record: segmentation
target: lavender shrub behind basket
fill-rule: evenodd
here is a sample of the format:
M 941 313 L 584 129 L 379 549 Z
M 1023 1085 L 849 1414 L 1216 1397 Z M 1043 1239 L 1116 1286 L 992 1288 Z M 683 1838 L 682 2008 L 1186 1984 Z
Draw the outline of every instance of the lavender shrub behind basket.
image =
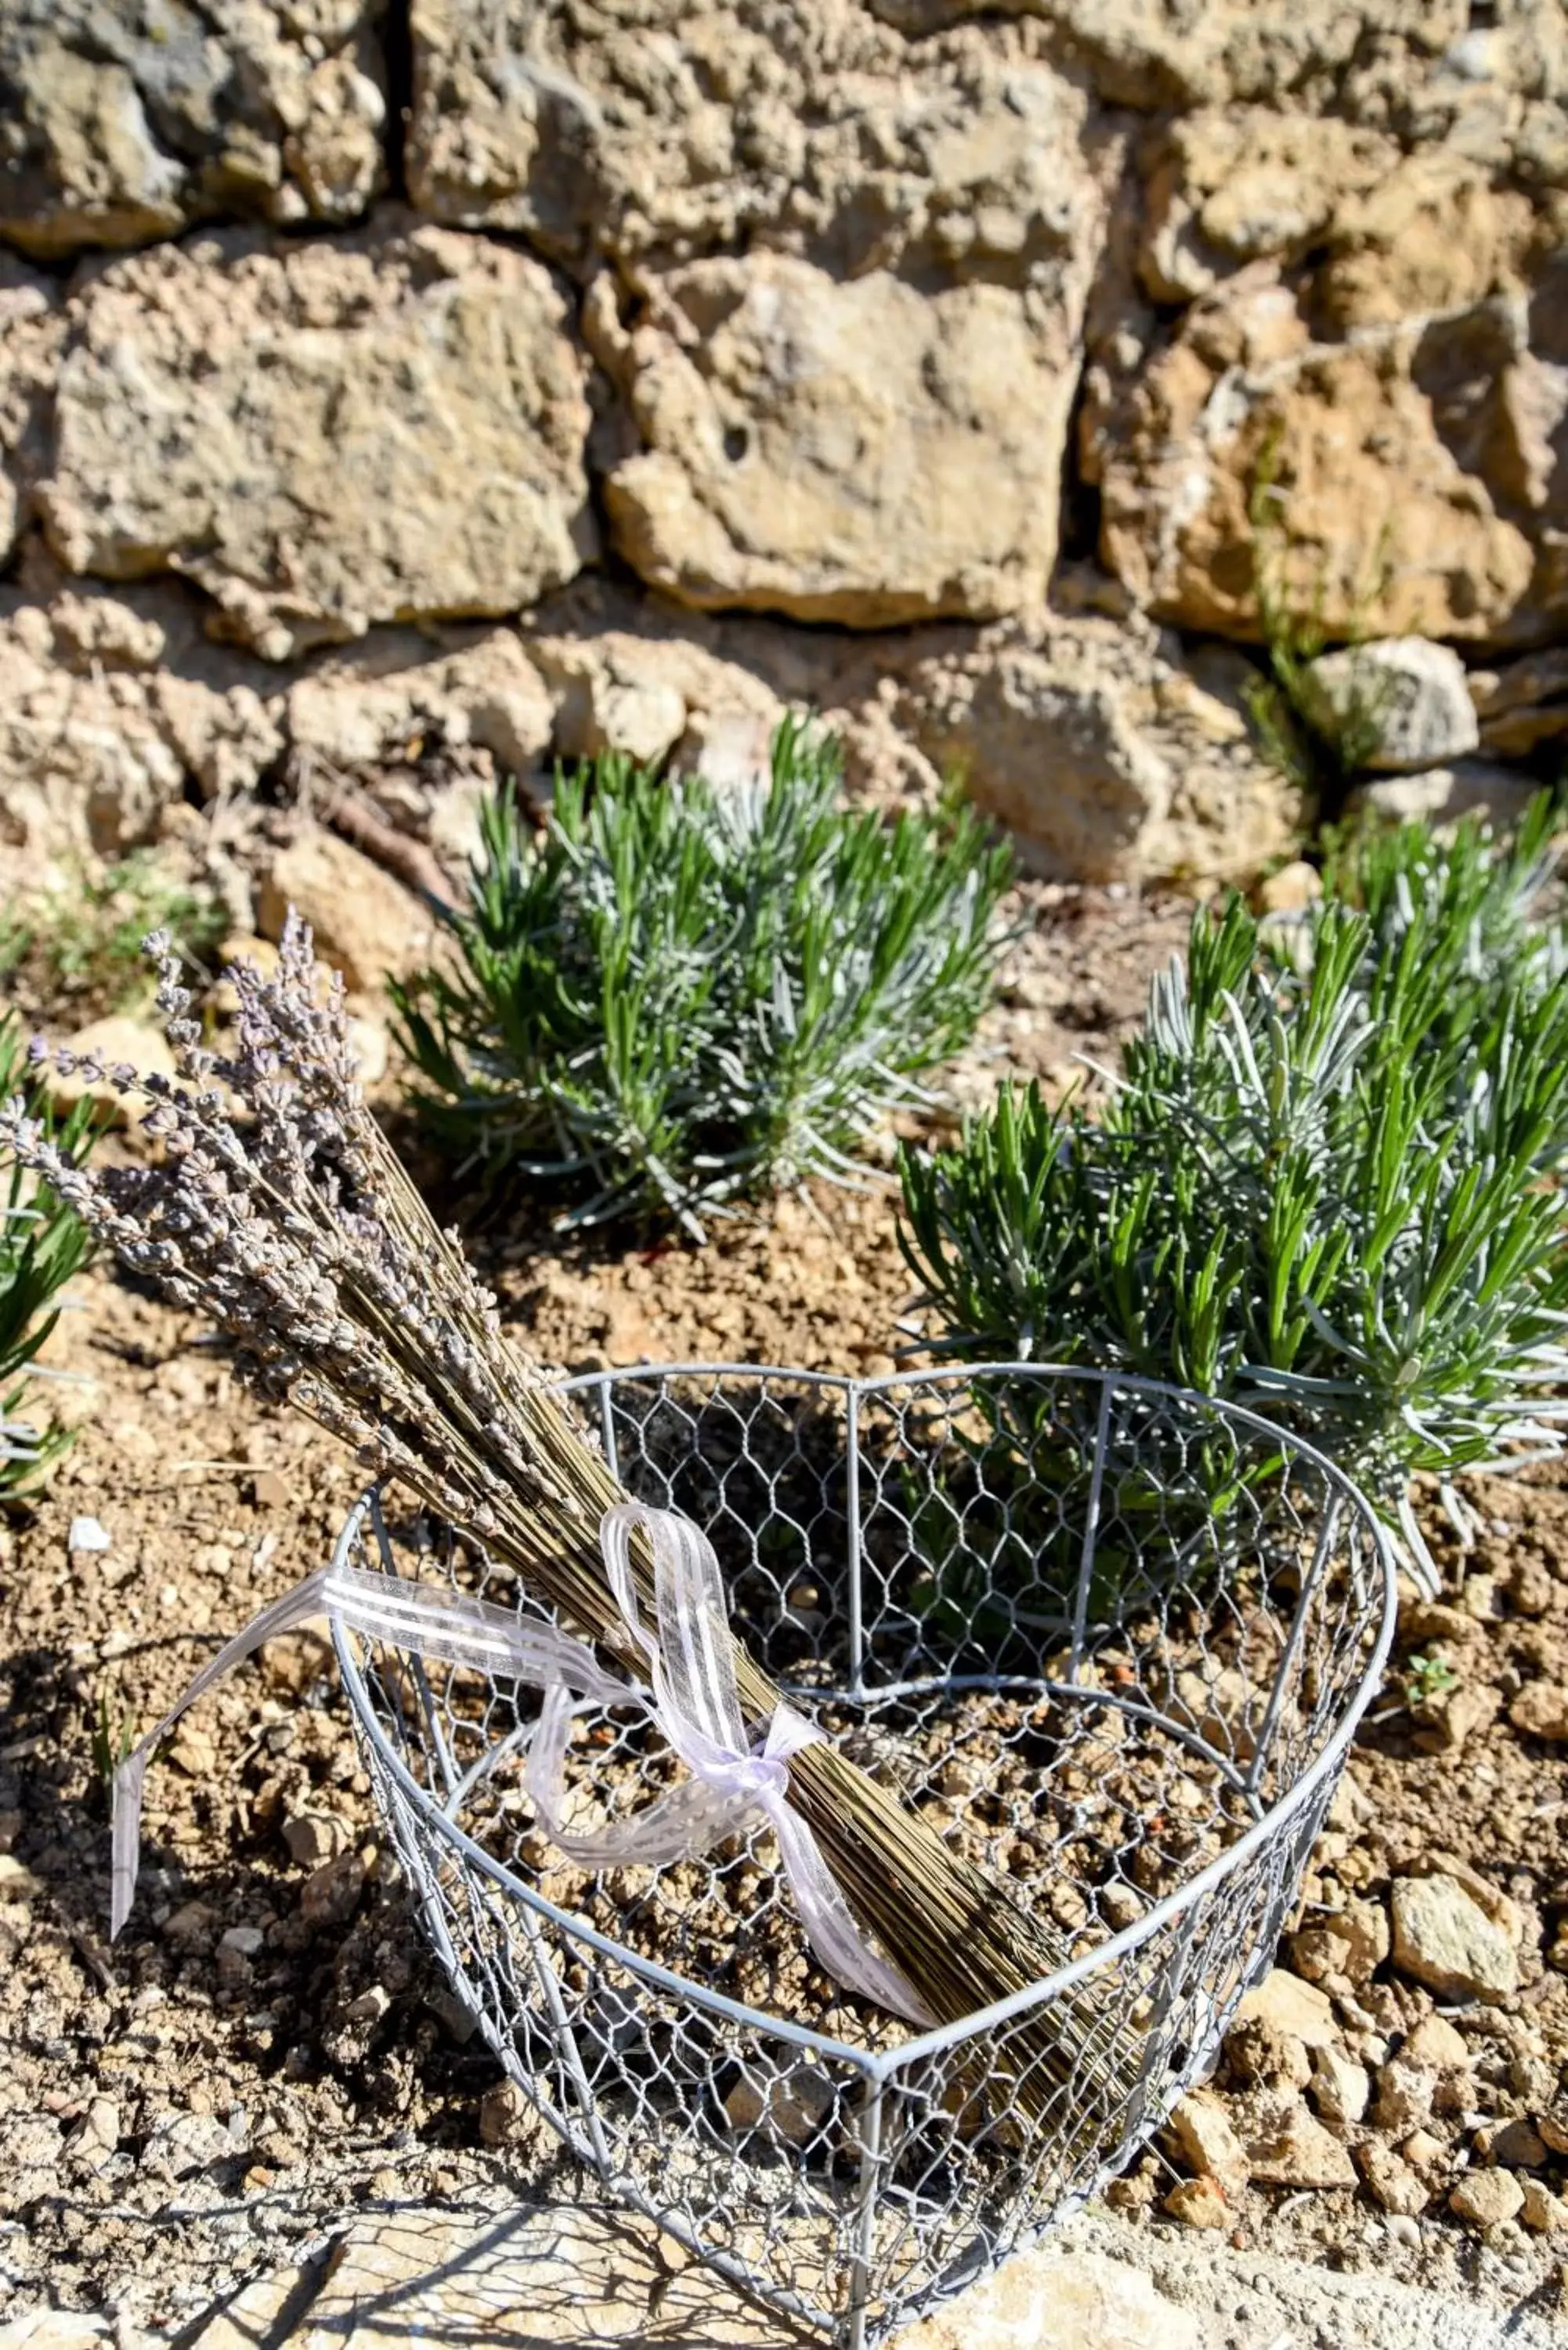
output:
M 1558 1449 L 1568 1370 L 1568 1196 L 1558 1180 L 1568 1141 L 1568 948 L 1560 927 L 1529 919 L 1545 871 L 1552 810 L 1542 799 L 1511 845 L 1471 822 L 1446 841 L 1418 825 L 1344 844 L 1331 868 L 1331 893 L 1299 929 L 1289 954 L 1240 900 L 1194 915 L 1187 962 L 1158 977 L 1121 1076 L 1096 1114 L 1008 1087 L 950 1150 L 903 1153 L 905 1253 L 923 1286 L 935 1345 L 959 1360 L 1063 1359 L 1122 1368 L 1243 1404 L 1328 1451 L 1369 1492 L 1427 1579 L 1436 1575 L 1409 1498 L 1411 1479 Z M 1193 1511 L 1210 1518 L 1232 1481 L 1213 1462 L 1193 1480 Z M 1268 1446 L 1235 1473 L 1269 1474 Z M 1010 1401 L 992 1390 L 1002 1425 Z

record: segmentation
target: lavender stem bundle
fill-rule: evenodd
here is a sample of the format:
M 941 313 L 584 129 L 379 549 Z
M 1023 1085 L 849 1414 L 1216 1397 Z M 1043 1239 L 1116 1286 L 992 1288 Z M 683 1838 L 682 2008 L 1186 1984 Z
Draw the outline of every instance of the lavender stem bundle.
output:
M 529 1592 L 630 1670 L 638 1666 L 600 1555 L 599 1524 L 627 1496 L 545 1378 L 504 1336 L 494 1299 L 478 1282 L 454 1238 L 439 1231 L 364 1102 L 357 1085 L 339 978 L 322 994 L 307 930 L 291 914 L 272 978 L 241 963 L 229 975 L 238 1001 L 236 1049 L 227 1056 L 205 1049 L 166 935 L 147 941 L 161 971 L 159 1001 L 180 1073 L 174 1080 L 55 1054 L 55 1064 L 147 1102 L 142 1131 L 161 1144 L 161 1164 L 111 1169 L 74 1167 L 16 1101 L 0 1113 L 0 1138 L 121 1260 L 180 1306 L 206 1313 L 236 1345 L 244 1371 L 265 1396 L 290 1401 L 348 1445 L 370 1476 L 398 1480 L 454 1529 L 512 1565 Z M 790 1757 L 787 1804 L 808 1824 L 855 1915 L 940 2022 L 955 2022 L 1035 1983 L 1065 1958 L 1062 1941 L 825 1739 Z M 1034 2110 L 1067 2082 L 1088 2106 L 1103 2064 L 1088 2004 L 1081 2016 L 1044 2008 L 1008 2032 L 1014 2096 Z M 737 1690 L 749 1721 L 772 1715 L 779 1692 L 737 1641 Z M 647 1545 L 632 1561 L 645 1606 L 653 1602 Z

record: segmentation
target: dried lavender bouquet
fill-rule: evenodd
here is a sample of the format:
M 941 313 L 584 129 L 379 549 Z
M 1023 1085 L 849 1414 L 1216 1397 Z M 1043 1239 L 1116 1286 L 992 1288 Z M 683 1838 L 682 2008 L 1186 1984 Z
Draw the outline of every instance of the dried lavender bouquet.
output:
M 174 1304 L 206 1313 L 238 1346 L 242 1367 L 265 1395 L 289 1400 L 348 1444 L 372 1476 L 398 1479 L 454 1528 L 512 1565 L 529 1591 L 634 1673 L 641 1662 L 610 1588 L 600 1547 L 601 1521 L 627 1498 L 540 1371 L 504 1336 L 493 1298 L 476 1279 L 453 1236 L 440 1232 L 370 1114 L 357 1086 L 339 980 L 322 991 L 307 930 L 291 916 L 272 978 L 242 962 L 229 975 L 238 1001 L 237 1049 L 227 1057 L 206 1051 L 166 935 L 147 941 L 161 970 L 158 1000 L 180 1071 L 176 1081 L 54 1054 L 54 1062 L 148 1102 L 143 1130 L 163 1146 L 155 1167 L 74 1168 L 15 1101 L 0 1114 L 0 1140 L 39 1174 L 130 1269 L 156 1282 Z M 1064 1960 L 1062 1941 L 826 1740 L 790 1755 L 786 1803 L 809 1826 L 854 1914 L 937 2022 L 953 2022 L 1030 1986 Z M 1011 2034 L 1016 2095 L 1031 2106 L 1068 2080 L 1081 2095 L 1099 2072 L 1093 2021 L 1042 2016 Z M 736 1683 L 748 1721 L 772 1716 L 779 1692 L 736 1642 Z M 652 1562 L 645 1542 L 631 1558 L 642 1603 L 652 1612 Z

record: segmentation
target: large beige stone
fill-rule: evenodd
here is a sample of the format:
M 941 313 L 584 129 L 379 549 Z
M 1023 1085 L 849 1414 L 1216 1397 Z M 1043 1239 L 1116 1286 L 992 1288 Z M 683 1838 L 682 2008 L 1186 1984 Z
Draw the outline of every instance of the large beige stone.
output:
M 288 2338 L 288 2320 L 304 2314 L 308 2308 L 312 2273 L 308 2268 L 285 2269 L 254 2278 L 202 2318 L 197 2337 L 203 2350 L 255 2350 L 258 2342 L 278 2343 Z
M 291 2342 L 301 2350 L 406 2350 L 412 2341 L 525 2350 L 556 2341 L 656 2350 L 713 2350 L 733 2342 L 758 2350 L 815 2350 L 823 2335 L 748 2301 L 643 2221 L 612 2210 L 593 2187 L 570 2193 L 540 2185 L 537 2204 L 488 2198 L 483 2206 L 350 2210 L 325 2258 L 259 2280 L 186 2326 L 189 2350 L 248 2350 Z M 889 2341 L 888 2350 L 1205 2350 L 1219 2345 L 1333 2344 L 1335 2350 L 1477 2350 L 1477 2325 L 1492 2320 L 1470 2293 L 1398 2285 L 1368 2268 L 1348 2272 L 1222 2241 L 1238 2224 L 1216 2192 L 1220 2228 L 1210 2236 L 1084 2219 Z M 1508 2322 L 1518 2350 L 1559 2350 L 1561 2327 L 1552 2313 L 1517 2308 Z M 79 2350 L 75 2335 L 51 2340 L 52 2314 L 36 2341 L 22 2319 L 16 2350 Z M 121 2306 L 115 2331 L 130 2350 L 141 2345 Z M 1560 2210 L 1532 2220 L 1525 2204 L 1525 2225 L 1558 2224 Z M 779 2215 L 774 2232 L 796 2224 Z M 795 2282 L 813 2273 L 803 2261 Z
M 307 826 L 274 857 L 263 883 L 258 905 L 258 925 L 263 938 L 279 940 L 291 907 L 311 927 L 318 957 L 341 973 L 350 990 L 375 991 L 389 977 L 405 975 L 429 957 L 436 925 L 428 910 L 373 859 L 321 826 Z
M 0 2330 L 0 2350 L 107 2350 L 117 2342 L 118 2330 L 108 2315 L 39 2307 L 7 2322 Z M 127 2328 L 130 2338 L 125 2350 L 138 2350 L 151 2339 L 140 2328 Z
M 136 245 L 215 213 L 256 215 L 279 223 L 353 219 L 384 182 L 385 69 L 374 26 L 382 12 L 377 0 L 341 0 L 302 7 L 279 0 L 167 1 L 149 10 L 97 5 L 94 0 L 10 0 L 0 16 L 0 234 L 39 255 L 65 254 L 87 245 Z
M 992 2278 L 893 2338 L 889 2350 L 1026 2350 L 1054 2343 L 1065 2350 L 1199 2350 L 1202 2337 L 1197 2317 L 1168 2298 L 1139 2270 L 1104 2254 L 1048 2245 L 1008 2261 Z
M 1268 257 L 1216 275 L 1212 239 L 1189 280 L 1214 279 L 1169 329 L 1129 313 L 1099 343 L 1085 412 L 1083 463 L 1102 489 L 1101 554 L 1139 603 L 1185 627 L 1260 635 L 1259 565 L 1277 603 L 1330 636 L 1414 634 L 1506 646 L 1551 636 L 1568 607 L 1568 260 L 1534 257 L 1557 230 L 1512 194 L 1499 195 L 1468 166 L 1436 162 L 1421 175 L 1401 165 L 1368 194 L 1342 202 L 1322 265 L 1300 274 Z M 1179 241 L 1158 264 L 1168 276 L 1182 266 Z M 1297 207 L 1295 226 L 1309 236 L 1312 207 Z
M 1480 2230 L 1488 2230 L 1519 2216 L 1524 2202 L 1523 2188 L 1509 2170 L 1491 2168 L 1469 2171 L 1455 2185 L 1449 2197 L 1449 2209 L 1459 2217 Z
M 1333 2004 L 1326 1993 L 1283 1968 L 1274 1967 L 1245 1994 L 1237 2010 L 1240 2022 L 1265 2021 L 1314 2052 L 1333 2045 L 1337 2033 Z
M 50 863 L 88 855 L 117 856 L 151 840 L 191 786 L 202 797 L 244 795 L 282 754 L 283 740 L 275 703 L 256 690 L 268 673 L 242 655 L 202 641 L 179 597 L 165 589 L 137 590 L 135 602 L 96 589 L 42 601 L 11 591 L 0 597 L 0 842 L 17 853 L 20 869 L 40 881 Z
M 647 0 L 636 8 L 589 12 L 556 0 L 412 0 L 414 88 L 408 154 L 410 192 L 420 208 L 450 224 L 516 230 L 576 269 L 606 252 L 625 267 L 655 253 L 668 261 L 767 246 L 812 259 L 839 276 L 963 263 L 1018 285 L 1028 272 L 1054 286 L 1082 234 L 1092 109 L 1079 80 L 1054 71 L 1022 42 L 990 29 L 914 48 L 854 0 L 815 0 L 811 8 L 780 8 L 774 0 L 723 0 L 694 10 L 677 0 Z
M 590 634 L 534 639 L 529 650 L 556 698 L 555 743 L 561 755 L 576 759 L 613 749 L 649 762 L 673 754 L 675 764 L 727 781 L 765 772 L 772 737 L 784 712 L 773 689 L 749 671 L 691 641 L 610 629 Z
M 31 486 L 46 461 L 46 420 L 64 328 L 57 288 L 47 279 L 0 251 L 0 566 L 9 561 L 27 514 Z
M 1235 2189 L 1246 2184 L 1248 2157 L 1222 2100 L 1211 2090 L 1197 2089 L 1181 2097 L 1172 2111 L 1168 2126 L 1174 2141 L 1189 2168 L 1199 2176 L 1211 2177 Z
M 1347 2147 L 1303 2106 L 1298 2106 L 1283 2116 L 1277 2129 L 1270 2130 L 1251 2143 L 1248 2157 L 1249 2176 L 1254 2184 L 1313 2190 L 1355 2186 L 1356 2174 Z
M 1394 1963 L 1401 1971 L 1444 1995 L 1496 2002 L 1507 1997 L 1518 1988 L 1521 1923 L 1513 1906 L 1481 1884 L 1462 1882 L 1451 1874 L 1435 1872 L 1428 1876 L 1395 1879 L 1391 1901 Z
M 691 265 L 652 281 L 641 320 L 623 338 L 601 304 L 599 349 L 622 379 L 638 449 L 609 470 L 605 494 L 618 549 L 644 578 L 691 606 L 766 608 L 812 620 L 872 627 L 947 614 L 988 617 L 1042 603 L 1056 548 L 1063 450 L 1077 372 L 1074 317 L 1061 303 L 981 281 L 926 294 L 880 270 L 846 283 L 794 258 L 759 255 Z
M 562 2203 L 498 2212 L 415 2208 L 360 2216 L 335 2242 L 323 2273 L 297 2271 L 272 2290 L 257 2286 L 210 2317 L 191 2350 L 228 2350 L 286 2306 L 302 2345 L 334 2344 L 345 2350 L 389 2350 L 413 2338 L 522 2350 L 547 2343 L 647 2345 L 658 2338 L 706 2345 L 792 2344 L 798 2336 L 783 2323 L 768 2333 L 758 2310 L 710 2272 L 689 2262 L 647 2223 L 597 2203 Z
M 806 2350 L 819 2337 L 749 2301 L 641 2220 L 595 2203 L 566 2203 L 500 2213 L 414 2209 L 358 2218 L 336 2241 L 323 2272 L 294 2270 L 252 2286 L 210 2315 L 192 2338 L 192 2350 L 230 2350 L 274 2331 L 286 2310 L 300 2345 L 369 2350 L 418 2339 L 525 2350 L 552 2342 L 711 2350 L 732 2345 L 764 2350 Z M 1009 2261 L 989 2280 L 889 2338 L 888 2350 L 1200 2350 L 1199 2323 L 1131 2266 L 1099 2251 L 1052 2245 Z M 799 2282 L 811 2277 L 805 2230 Z
M 977 804 L 1012 828 L 1044 868 L 1059 877 L 1105 882 L 1170 877 L 1245 877 L 1292 850 L 1309 816 L 1299 791 L 1260 755 L 1250 732 L 1242 695 L 1251 669 L 1242 657 L 1223 649 L 1190 662 L 1173 638 L 1087 619 L 1026 634 L 991 630 L 961 653 L 944 650 L 912 672 L 905 723 L 936 767 L 958 772 Z
M 585 362 L 562 292 L 541 265 L 501 244 L 394 221 L 339 242 L 291 244 L 234 231 L 132 256 L 89 276 L 70 305 L 51 479 L 37 493 L 53 547 L 68 569 L 130 580 L 166 567 L 195 579 L 219 605 L 227 628 L 275 660 L 322 639 L 351 639 L 378 620 L 509 611 L 569 577 L 596 546 L 583 454 L 588 421 Z
M 1107 100 L 1148 110 L 1264 100 L 1316 114 L 1341 108 L 1350 119 L 1377 123 L 1416 116 L 1436 134 L 1489 121 L 1496 104 L 1477 103 L 1477 81 L 1494 81 L 1525 112 L 1524 92 L 1550 102 L 1549 69 L 1562 48 L 1552 8 L 1521 7 L 1477 48 L 1464 0 L 1359 0 L 1354 8 L 1324 0 L 1008 0 L 1009 13 L 1041 21 Z M 869 0 L 877 16 L 910 34 L 927 36 L 970 18 L 994 18 L 996 0 Z
M 1387 2212 L 1407 2218 L 1420 2217 L 1432 2200 L 1432 2190 L 1411 2165 L 1386 2143 L 1375 2140 L 1357 2147 L 1355 2160 L 1367 2187 L 1376 2202 Z

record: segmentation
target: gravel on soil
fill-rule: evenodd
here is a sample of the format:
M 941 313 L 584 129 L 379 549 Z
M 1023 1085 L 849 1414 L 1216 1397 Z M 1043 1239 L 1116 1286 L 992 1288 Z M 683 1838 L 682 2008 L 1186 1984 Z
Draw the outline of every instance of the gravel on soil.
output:
M 556 2189 L 565 2158 L 496 2092 L 499 2074 L 427 1956 L 385 1856 L 327 1648 L 311 1632 L 275 1642 L 188 1715 L 150 1782 L 143 1889 L 127 1935 L 108 1949 L 104 1765 L 130 1728 L 152 1721 L 221 1638 L 323 1559 L 359 1481 L 318 1433 L 247 1396 L 205 1330 L 99 1266 L 83 1277 L 48 1353 L 79 1440 L 50 1489 L 0 1526 L 0 2322 L 47 2300 L 174 2333 L 247 2275 L 318 2242 L 357 2206 Z M 1568 2247 L 1568 1740 L 1543 1734 L 1568 1681 L 1568 1474 L 1544 1469 L 1464 1486 L 1480 1534 L 1464 1553 L 1433 1495 L 1422 1513 L 1447 1572 L 1442 1603 L 1406 1596 L 1395 1663 L 1313 1860 L 1280 1965 L 1329 2006 L 1332 2044 L 1308 2049 L 1289 2003 L 1233 2033 L 1211 2082 L 1245 2172 L 1216 2183 L 1231 2247 L 1304 2257 L 1502 2307 L 1547 2306 Z M 556 1240 L 535 1204 L 488 1216 L 475 1242 L 522 1342 L 566 1369 L 644 1360 L 732 1359 L 875 1373 L 890 1368 L 910 1296 L 889 1194 L 814 1191 L 718 1228 L 708 1249 Z M 972 1101 L 1007 1067 L 1061 1085 L 1075 1050 L 1108 1061 L 1141 1005 L 1149 972 L 1181 944 L 1185 906 L 1032 886 L 1002 1002 L 954 1087 Z M 1389 1934 L 1397 1883 L 1442 1877 L 1497 1919 L 1515 1962 L 1511 1990 L 1439 1995 L 1396 1962 Z M 1172 2137 L 1113 2187 L 1109 2201 L 1178 2260 L 1190 2235 L 1163 2207 L 1200 2141 Z M 1356 2184 L 1290 2184 L 1293 2160 L 1341 2180 L 1352 2162 Z M 73 1519 L 102 1525 L 108 1549 L 72 1548 Z M 1458 2194 L 1488 2171 L 1519 2185 Z

